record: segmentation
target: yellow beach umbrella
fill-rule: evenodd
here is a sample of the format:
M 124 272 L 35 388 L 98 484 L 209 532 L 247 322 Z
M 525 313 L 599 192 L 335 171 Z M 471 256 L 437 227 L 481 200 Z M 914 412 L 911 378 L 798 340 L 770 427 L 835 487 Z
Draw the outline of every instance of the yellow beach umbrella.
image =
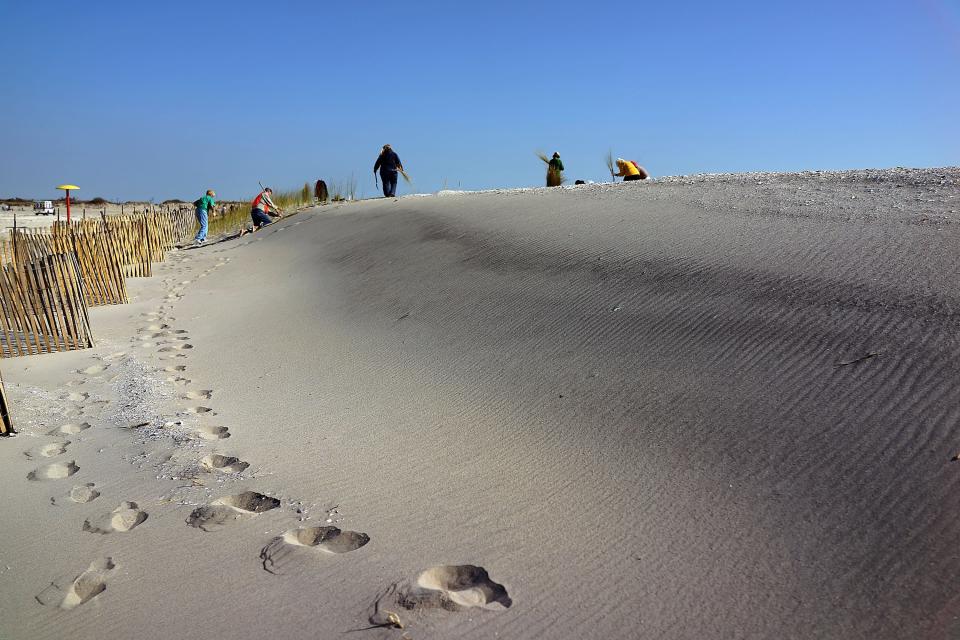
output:
M 57 189 L 65 190 L 66 194 L 66 204 L 67 222 L 70 223 L 70 190 L 77 190 L 80 188 L 78 186 L 70 184 L 58 185 Z

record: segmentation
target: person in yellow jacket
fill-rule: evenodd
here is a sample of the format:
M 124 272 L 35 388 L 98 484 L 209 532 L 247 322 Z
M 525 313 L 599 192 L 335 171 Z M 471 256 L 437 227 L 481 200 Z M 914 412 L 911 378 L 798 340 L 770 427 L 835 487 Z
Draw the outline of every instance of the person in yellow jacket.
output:
M 628 181 L 643 180 L 649 178 L 649 173 L 642 167 L 633 161 L 617 158 L 616 163 L 618 171 L 615 175 L 623 178 L 624 181 Z

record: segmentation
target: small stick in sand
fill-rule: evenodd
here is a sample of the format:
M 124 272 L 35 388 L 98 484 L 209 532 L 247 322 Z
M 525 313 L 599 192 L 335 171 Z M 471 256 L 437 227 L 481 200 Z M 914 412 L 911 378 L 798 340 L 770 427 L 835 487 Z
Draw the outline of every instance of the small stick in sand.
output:
M 872 358 L 879 356 L 881 352 L 871 352 L 862 357 L 853 360 L 841 362 L 834 365 L 837 367 L 851 365 L 860 363 Z

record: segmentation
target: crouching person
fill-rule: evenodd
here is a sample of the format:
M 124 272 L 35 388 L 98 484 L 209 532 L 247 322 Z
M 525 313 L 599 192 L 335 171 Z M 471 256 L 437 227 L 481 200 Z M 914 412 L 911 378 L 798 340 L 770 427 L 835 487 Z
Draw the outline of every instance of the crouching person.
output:
M 273 222 L 272 217 L 282 218 L 282 213 L 280 208 L 275 205 L 271 198 L 273 192 L 271 188 L 267 187 L 252 201 L 251 217 L 253 222 L 253 230 L 255 231 Z
M 646 180 L 650 174 L 641 166 L 634 161 L 618 158 L 616 162 L 618 169 L 617 176 L 623 177 L 624 181 Z

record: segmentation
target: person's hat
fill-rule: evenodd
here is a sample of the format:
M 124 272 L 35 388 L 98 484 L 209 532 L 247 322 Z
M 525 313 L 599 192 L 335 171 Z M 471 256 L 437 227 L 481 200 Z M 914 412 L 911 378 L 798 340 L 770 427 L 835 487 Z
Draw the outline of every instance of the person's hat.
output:
M 560 154 L 557 152 L 556 151 L 553 155 L 553 157 L 558 158 L 560 157 Z

